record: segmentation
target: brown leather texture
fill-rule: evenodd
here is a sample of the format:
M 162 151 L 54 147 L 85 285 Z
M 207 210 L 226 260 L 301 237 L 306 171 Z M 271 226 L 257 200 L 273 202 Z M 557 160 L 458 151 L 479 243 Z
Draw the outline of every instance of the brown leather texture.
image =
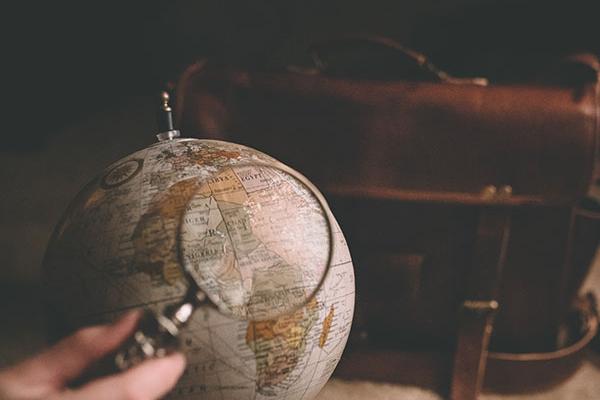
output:
M 499 307 L 491 340 L 491 351 L 510 353 L 552 352 L 563 346 L 558 334 L 589 265 L 600 236 L 598 217 L 578 207 L 593 181 L 600 121 L 597 69 L 584 67 L 588 77 L 581 80 L 578 68 L 573 74 L 526 85 L 478 85 L 466 80 L 441 82 L 397 80 L 385 81 L 346 78 L 308 69 L 273 72 L 243 70 L 200 62 L 188 67 L 177 84 L 176 120 L 185 135 L 232 141 L 259 149 L 292 166 L 313 180 L 324 192 L 350 243 L 357 276 L 357 312 L 353 332 L 357 346 L 422 348 L 454 348 L 461 304 L 469 294 L 468 279 L 477 268 L 472 257 L 477 241 L 477 225 L 484 207 L 505 207 L 511 221 L 502 277 L 496 284 Z M 598 63 L 594 58 L 584 65 Z
M 422 82 L 379 82 L 336 79 L 318 74 L 225 71 L 204 66 L 199 71 L 187 72 L 178 86 L 178 114 L 180 126 L 186 133 L 205 137 L 224 138 L 256 147 L 295 167 L 332 192 L 362 196 L 477 202 L 487 185 L 510 186 L 512 191 L 511 201 L 516 203 L 553 204 L 569 202 L 584 195 L 591 182 L 598 125 L 598 94 L 594 84 L 574 88 L 555 86 L 487 86 Z

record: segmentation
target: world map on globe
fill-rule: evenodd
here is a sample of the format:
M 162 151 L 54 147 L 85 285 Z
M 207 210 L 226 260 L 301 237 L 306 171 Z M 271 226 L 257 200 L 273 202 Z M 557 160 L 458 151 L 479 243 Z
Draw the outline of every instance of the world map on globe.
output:
M 233 263 L 221 260 L 217 249 L 225 245 L 219 232 L 227 229 L 229 235 L 235 237 L 237 249 L 245 248 L 244 262 L 259 265 L 267 272 L 274 265 L 310 265 L 310 261 L 327 259 L 321 250 L 312 252 L 309 260 L 305 251 L 287 251 L 276 240 L 287 232 L 261 230 L 261 214 L 253 213 L 250 219 L 238 205 L 273 188 L 269 185 L 282 180 L 277 176 L 267 179 L 257 168 L 241 166 L 251 163 L 282 165 L 274 159 L 249 147 L 218 141 L 191 139 L 177 139 L 158 143 L 124 158 L 110 166 L 83 189 L 72 202 L 57 227 L 48 247 L 44 265 L 47 297 L 53 313 L 71 329 L 83 325 L 111 320 L 127 310 L 140 307 L 149 307 L 158 311 L 183 297 L 186 287 L 178 260 L 176 231 L 183 211 L 197 239 L 202 241 L 202 252 L 193 255 L 212 262 L 210 270 L 221 268 L 216 275 L 230 286 L 246 284 L 238 269 L 230 268 Z M 167 399 L 254 399 L 268 398 L 313 399 L 329 378 L 340 358 L 349 334 L 354 308 L 354 275 L 349 251 L 339 225 L 333 223 L 330 268 L 322 287 L 306 304 L 290 313 L 268 320 L 248 321 L 231 318 L 212 307 L 201 307 L 181 334 L 188 365 L 183 377 Z M 290 218 L 290 209 L 297 210 L 308 203 L 306 194 L 287 184 L 288 191 L 278 189 L 276 200 L 262 201 L 260 209 L 265 218 Z M 323 249 L 317 242 L 310 244 L 310 237 L 323 237 L 318 224 L 313 223 L 315 234 L 303 238 L 310 248 Z M 198 177 L 213 178 L 210 186 L 198 189 Z M 285 226 L 293 226 L 301 220 L 288 220 Z M 300 214 L 305 221 L 310 221 L 310 215 Z

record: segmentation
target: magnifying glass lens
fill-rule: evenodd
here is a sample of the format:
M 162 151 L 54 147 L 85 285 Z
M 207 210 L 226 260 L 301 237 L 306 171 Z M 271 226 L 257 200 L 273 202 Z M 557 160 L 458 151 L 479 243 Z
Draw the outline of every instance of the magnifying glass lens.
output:
M 326 204 L 316 189 L 301 175 L 281 168 L 259 164 L 228 166 L 207 178 L 200 181 L 182 216 L 179 233 L 179 254 L 184 272 L 208 297 L 222 313 L 238 319 L 255 320 L 272 319 L 300 308 L 312 299 L 322 284 L 330 264 L 332 241 L 331 225 Z

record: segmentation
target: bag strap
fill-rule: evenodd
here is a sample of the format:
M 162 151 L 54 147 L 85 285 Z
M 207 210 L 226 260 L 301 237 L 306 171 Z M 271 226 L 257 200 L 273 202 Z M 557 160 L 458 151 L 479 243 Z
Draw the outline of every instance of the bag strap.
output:
M 593 341 L 598 331 L 599 320 L 596 301 L 592 293 L 582 295 L 575 300 L 570 311 L 570 322 L 573 336 L 568 344 L 553 351 L 540 353 L 520 353 L 488 352 L 488 359 L 489 374 L 485 377 L 485 387 L 489 390 L 499 392 L 509 392 L 530 391 L 551 387 L 566 380 L 578 370 L 584 357 L 587 348 L 594 345 Z
M 511 208 L 501 207 L 481 207 L 471 265 L 466 276 L 465 289 L 465 298 L 459 313 L 456 348 L 454 359 L 450 396 L 450 400 L 478 400 L 484 379 L 490 338 L 493 330 L 495 316 L 499 306 L 498 299 L 498 294 L 502 279 L 502 274 L 506 260 L 509 239 L 511 227 Z
M 409 64 L 416 66 L 424 73 L 426 77 L 432 81 L 454 84 L 464 84 L 484 86 L 488 86 L 488 80 L 482 77 L 466 78 L 455 77 L 435 66 L 425 55 L 405 46 L 390 38 L 376 35 L 361 34 L 359 35 L 348 35 L 320 41 L 312 44 L 308 50 L 314 64 L 314 67 L 318 72 L 328 74 L 330 63 L 328 59 L 331 54 L 344 49 L 355 49 L 365 44 L 390 50 L 397 52 L 399 57 L 404 60 Z

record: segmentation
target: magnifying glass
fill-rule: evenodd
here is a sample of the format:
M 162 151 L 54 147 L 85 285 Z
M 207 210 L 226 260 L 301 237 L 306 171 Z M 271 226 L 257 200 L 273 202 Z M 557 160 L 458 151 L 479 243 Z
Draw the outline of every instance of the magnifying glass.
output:
M 178 348 L 180 333 L 198 307 L 211 306 L 230 318 L 250 321 L 275 319 L 300 309 L 312 300 L 322 286 L 331 264 L 333 241 L 332 221 L 326 201 L 316 187 L 298 172 L 281 164 L 274 165 L 261 162 L 233 164 L 207 171 L 189 182 L 176 228 L 168 230 L 175 238 L 178 265 L 187 285 L 186 294 L 181 301 L 165 308 L 162 313 L 145 312 L 135 333 L 116 355 L 115 362 L 118 368 L 126 369 L 148 358 L 161 357 Z

